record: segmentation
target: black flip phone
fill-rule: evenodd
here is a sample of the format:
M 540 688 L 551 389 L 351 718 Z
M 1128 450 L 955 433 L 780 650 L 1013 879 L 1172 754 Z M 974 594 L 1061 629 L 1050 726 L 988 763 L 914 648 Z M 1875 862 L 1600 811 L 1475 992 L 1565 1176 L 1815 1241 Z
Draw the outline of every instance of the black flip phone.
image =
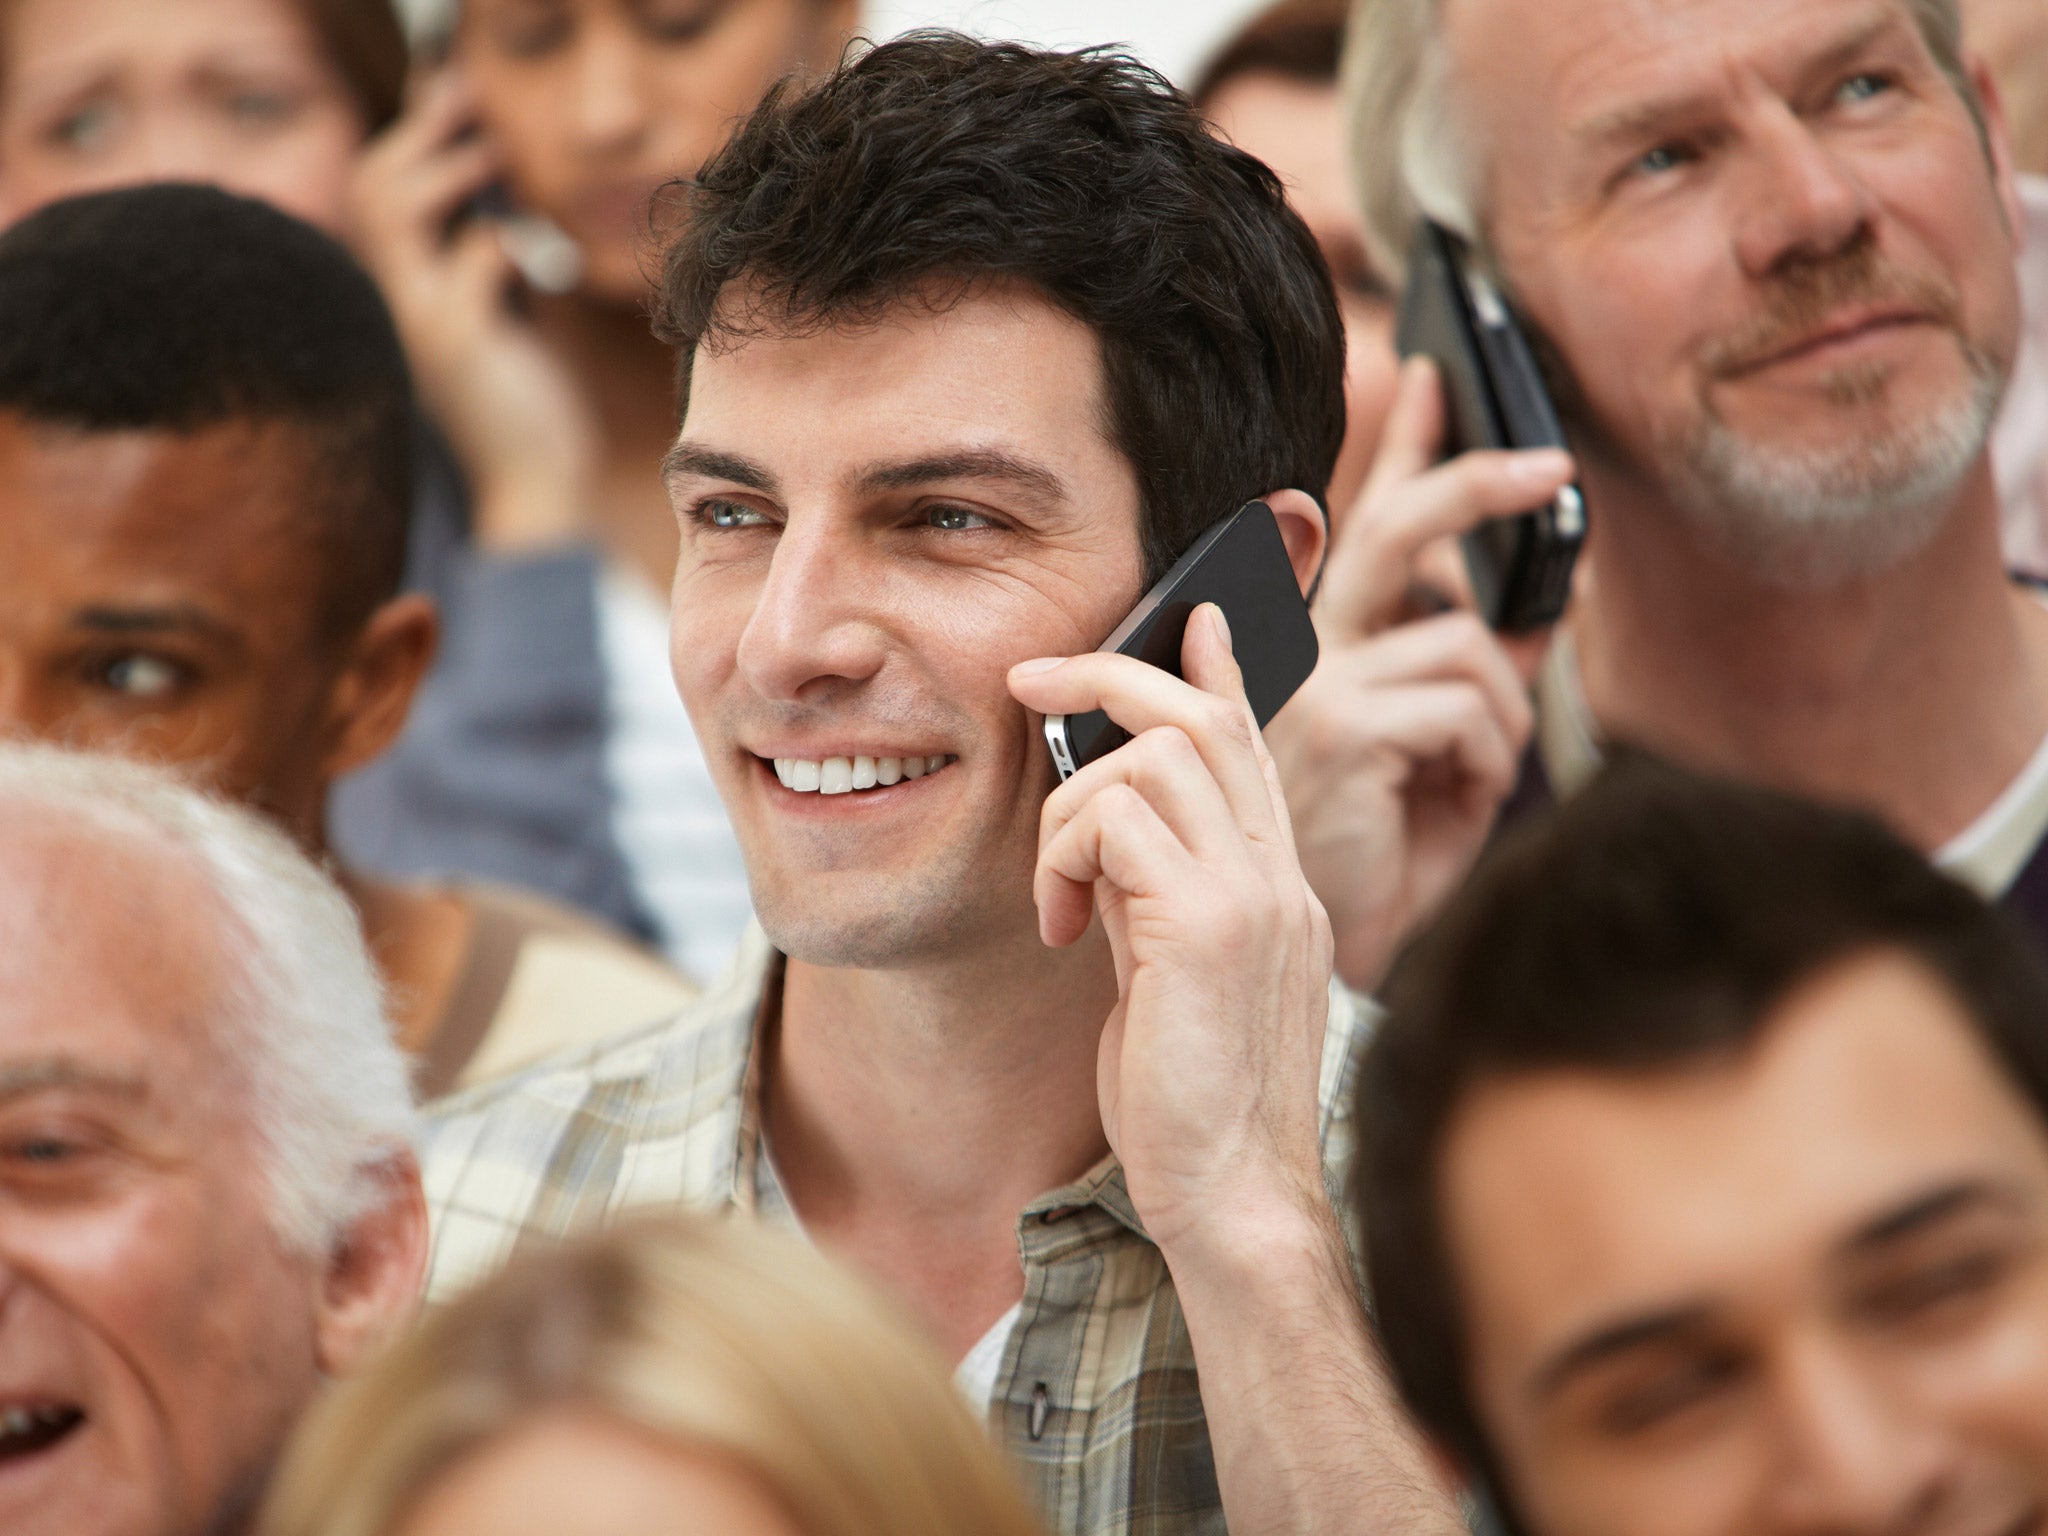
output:
M 1456 235 L 1425 219 L 1416 231 L 1397 329 L 1397 347 L 1403 357 L 1420 353 L 1434 360 L 1442 376 L 1446 406 L 1446 458 L 1471 449 L 1567 447 L 1563 432 L 1523 332 L 1508 304 Z M 1498 631 L 1520 632 L 1543 628 L 1561 617 L 1570 595 L 1572 570 L 1586 533 L 1586 511 L 1578 486 L 1568 484 L 1549 504 L 1514 517 L 1488 520 L 1461 540 L 1480 614 Z
M 1218 603 L 1230 628 L 1233 649 L 1258 723 L 1262 729 L 1313 672 L 1318 654 L 1316 634 L 1273 513 L 1264 502 L 1253 501 L 1211 527 L 1152 588 L 1098 650 L 1133 656 L 1179 677 L 1184 631 L 1195 608 L 1206 601 Z M 1043 727 L 1061 780 L 1131 740 L 1130 735 L 1100 710 L 1077 716 L 1047 716 Z

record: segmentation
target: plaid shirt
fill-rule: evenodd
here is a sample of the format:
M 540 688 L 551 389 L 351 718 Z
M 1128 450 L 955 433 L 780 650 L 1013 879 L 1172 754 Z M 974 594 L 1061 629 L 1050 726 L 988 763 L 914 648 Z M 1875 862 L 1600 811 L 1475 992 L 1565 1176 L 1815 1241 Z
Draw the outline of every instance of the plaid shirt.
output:
M 556 1236 L 633 1210 L 738 1208 L 793 1225 L 794 1219 L 762 1151 L 757 1038 L 779 1004 L 781 961 L 756 928 L 725 978 L 679 1017 L 442 1102 L 433 1108 L 425 1153 L 426 1188 L 435 1218 L 429 1300 L 445 1299 L 503 1263 L 525 1238 Z M 1016 1226 L 1026 1288 L 989 1405 L 989 1431 L 1015 1459 L 1051 1528 L 1062 1536 L 1175 1536 L 1226 1530 L 1192 1349 L 1164 1258 L 1147 1237 L 1115 1159 L 1107 1158 L 1078 1182 L 1042 1195 L 1023 1211 Z M 1366 1032 L 1366 1006 L 1334 986 L 1320 1088 L 1326 1165 L 1335 1181 L 1349 1165 L 1349 1093 Z

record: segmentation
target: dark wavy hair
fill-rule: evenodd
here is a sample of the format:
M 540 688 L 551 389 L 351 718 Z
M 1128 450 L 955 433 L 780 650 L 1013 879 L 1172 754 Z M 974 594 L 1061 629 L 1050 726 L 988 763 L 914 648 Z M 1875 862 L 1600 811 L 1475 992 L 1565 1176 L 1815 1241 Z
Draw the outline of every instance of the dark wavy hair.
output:
M 733 344 L 753 334 L 865 322 L 911 297 L 943 306 L 990 279 L 1021 280 L 1091 328 L 1101 341 L 1110 436 L 1132 463 L 1142 493 L 1145 562 L 1156 576 L 1210 524 L 1250 498 L 1285 486 L 1323 497 L 1344 430 L 1343 333 L 1330 280 L 1313 240 L 1265 165 L 1212 136 L 1188 100 L 1151 69 L 1111 50 L 1056 52 L 927 30 L 871 48 L 816 84 L 785 79 L 678 195 L 655 323 L 679 351 L 680 398 L 686 403 L 695 348 Z

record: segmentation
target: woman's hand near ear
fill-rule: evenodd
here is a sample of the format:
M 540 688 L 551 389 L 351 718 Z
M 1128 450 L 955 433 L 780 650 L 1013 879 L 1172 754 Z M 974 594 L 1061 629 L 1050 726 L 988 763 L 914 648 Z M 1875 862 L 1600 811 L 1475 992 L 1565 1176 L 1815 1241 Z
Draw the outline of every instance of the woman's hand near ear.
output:
M 403 118 L 367 149 L 353 185 L 353 227 L 358 253 L 380 283 L 406 347 L 424 403 L 449 440 L 471 487 L 473 532 L 480 547 L 499 553 L 530 552 L 583 537 L 599 479 L 599 432 L 572 376 L 513 305 L 518 279 L 494 219 L 469 210 L 474 200 L 498 183 L 502 169 L 497 151 L 476 120 L 474 104 L 457 71 L 448 68 L 425 81 Z

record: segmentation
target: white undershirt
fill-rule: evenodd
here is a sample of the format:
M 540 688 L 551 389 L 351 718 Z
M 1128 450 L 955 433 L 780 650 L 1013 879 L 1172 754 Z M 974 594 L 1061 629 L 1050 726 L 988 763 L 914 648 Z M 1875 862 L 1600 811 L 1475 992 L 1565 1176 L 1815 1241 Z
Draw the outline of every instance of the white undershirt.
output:
M 665 950 L 676 965 L 701 982 L 721 974 L 752 915 L 745 866 L 690 720 L 677 694 L 670 663 L 668 614 L 662 600 L 634 573 L 607 568 L 600 580 L 598 598 L 600 648 L 606 670 L 610 724 L 606 744 L 606 769 L 613 795 L 612 829 L 641 901 L 655 921 Z
M 986 1420 L 996 1388 L 1001 1367 L 1012 1334 L 1021 1316 L 1021 1300 L 1009 1308 L 970 1350 L 954 1370 L 955 1388 L 979 1416 Z

